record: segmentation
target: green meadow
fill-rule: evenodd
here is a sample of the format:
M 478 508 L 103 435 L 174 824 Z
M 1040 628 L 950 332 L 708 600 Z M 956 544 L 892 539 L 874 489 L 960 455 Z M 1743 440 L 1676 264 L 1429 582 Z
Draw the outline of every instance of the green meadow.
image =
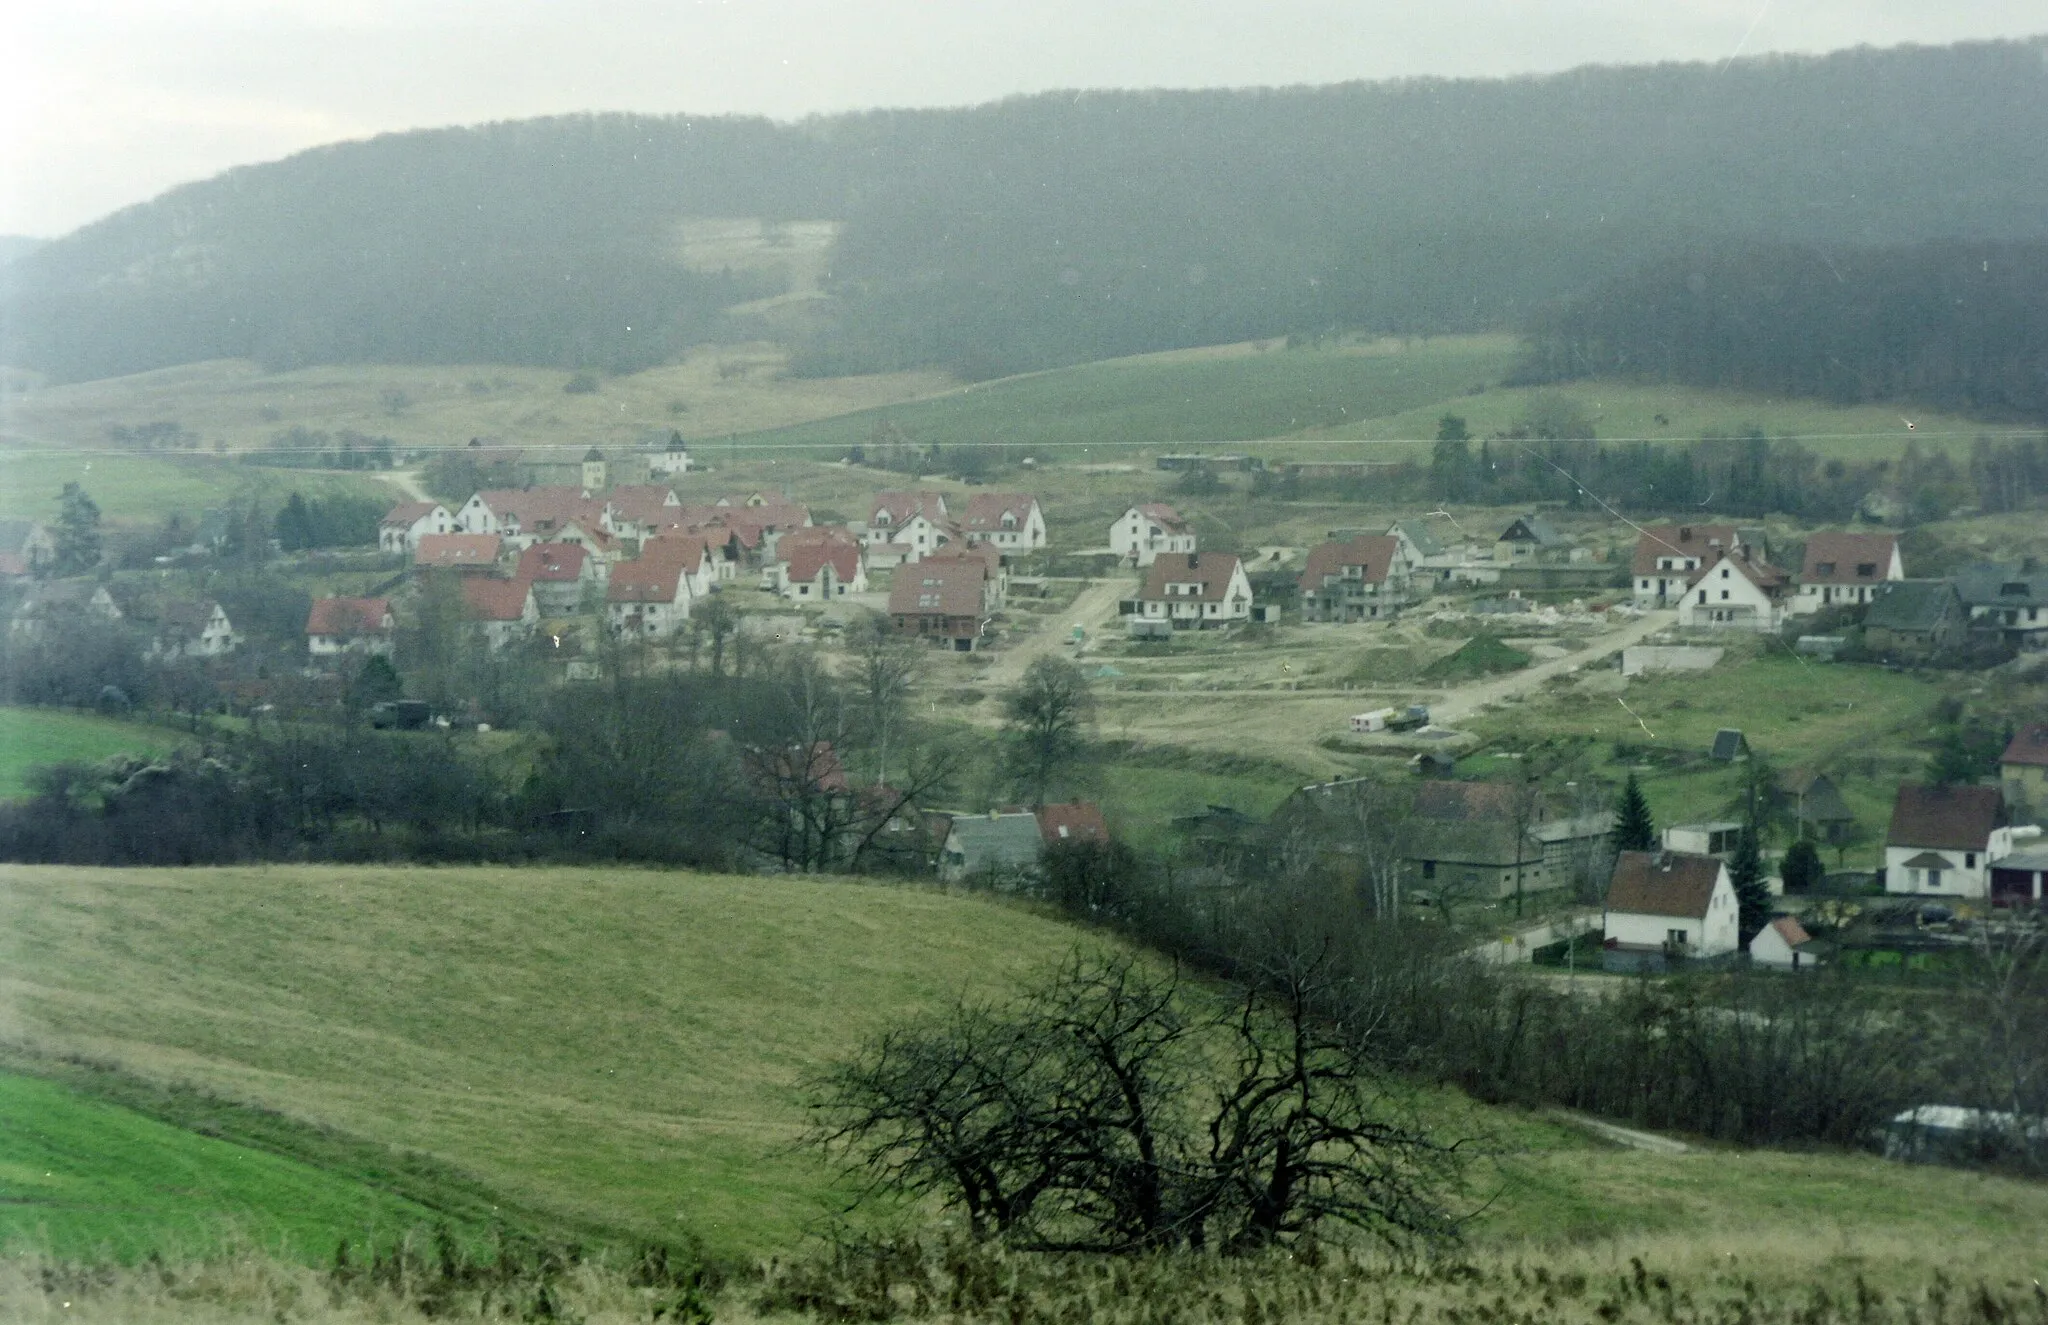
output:
M 66 710 L 0 706 L 0 800 L 22 796 L 29 790 L 28 773 L 35 767 L 65 762 L 96 762 L 121 754 L 157 755 L 183 743 L 180 735 L 159 727 Z

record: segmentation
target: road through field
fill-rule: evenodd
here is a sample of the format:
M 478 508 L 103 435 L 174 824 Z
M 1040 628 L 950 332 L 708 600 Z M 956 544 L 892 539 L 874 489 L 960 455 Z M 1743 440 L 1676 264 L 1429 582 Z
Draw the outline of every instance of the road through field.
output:
M 1087 581 L 1079 597 L 1060 612 L 1048 615 L 1040 627 L 999 652 L 996 661 L 983 676 L 981 684 L 994 694 L 1019 682 L 1032 661 L 1047 654 L 1064 655 L 1073 625 L 1081 625 L 1093 639 L 1116 622 L 1118 602 L 1136 591 L 1133 581 L 1126 578 Z
M 1542 685 L 1555 676 L 1582 670 L 1675 623 L 1676 613 L 1668 610 L 1647 613 L 1633 624 L 1590 640 L 1585 649 L 1538 665 L 1450 690 L 1431 705 L 1431 723 L 1440 726 L 1453 726 L 1491 704 Z

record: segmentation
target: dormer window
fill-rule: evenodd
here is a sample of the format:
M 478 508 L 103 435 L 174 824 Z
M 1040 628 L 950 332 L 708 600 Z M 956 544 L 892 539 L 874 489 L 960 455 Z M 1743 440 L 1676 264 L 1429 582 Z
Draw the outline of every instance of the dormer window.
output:
M 2023 580 L 2002 583 L 1999 591 L 2001 596 L 2014 596 L 2021 597 L 2026 596 L 2029 587 Z
M 1876 564 L 1872 562 L 1864 563 L 1858 563 L 1856 573 L 1860 578 L 1870 578 L 1876 575 Z
M 1836 571 L 1836 562 L 1817 562 L 1816 569 L 1816 574 L 1823 576 L 1832 576 Z

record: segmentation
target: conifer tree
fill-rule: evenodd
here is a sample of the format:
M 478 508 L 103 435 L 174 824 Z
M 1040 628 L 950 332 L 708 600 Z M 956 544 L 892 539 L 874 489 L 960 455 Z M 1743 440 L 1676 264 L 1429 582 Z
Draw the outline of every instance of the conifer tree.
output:
M 66 482 L 60 497 L 60 510 L 54 535 L 55 551 L 53 571 L 59 575 L 77 574 L 96 566 L 101 558 L 100 509 L 77 482 Z
M 1770 916 L 1770 895 L 1765 880 L 1765 868 L 1755 828 L 1746 826 L 1740 833 L 1736 849 L 1727 865 L 1739 907 L 1739 939 L 1745 947 L 1750 939 L 1768 923 Z
M 1618 804 L 1616 825 L 1613 831 L 1613 840 L 1616 851 L 1634 850 L 1639 851 L 1656 850 L 1657 834 L 1652 816 L 1635 774 L 1630 771 Z

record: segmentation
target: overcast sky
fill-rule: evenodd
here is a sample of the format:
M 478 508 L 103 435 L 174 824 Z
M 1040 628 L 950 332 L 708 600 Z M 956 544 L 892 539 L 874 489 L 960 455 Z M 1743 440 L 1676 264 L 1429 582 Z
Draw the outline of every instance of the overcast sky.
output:
M 1590 63 L 1725 59 L 1732 55 L 2023 35 L 2048 29 L 2042 0 L 1246 0 L 340 0 L 0 0 L 0 234 L 54 235 L 179 183 L 317 144 L 400 129 L 594 109 L 701 113 L 750 112 L 782 117 L 868 106 L 964 104 L 1048 88 L 1226 86 L 1323 82 L 1408 75 L 1487 75 L 1549 71 Z

